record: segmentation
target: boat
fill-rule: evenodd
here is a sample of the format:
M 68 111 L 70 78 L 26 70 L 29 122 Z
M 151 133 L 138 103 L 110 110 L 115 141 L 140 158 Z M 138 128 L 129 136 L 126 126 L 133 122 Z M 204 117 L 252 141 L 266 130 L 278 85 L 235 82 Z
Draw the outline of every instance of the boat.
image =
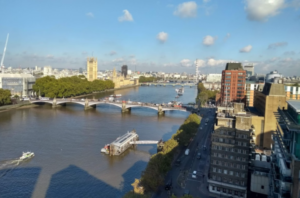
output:
M 18 159 L 23 160 L 24 160 L 34 157 L 34 153 L 32 152 L 23 152 L 22 156 Z
M 122 136 L 116 138 L 116 140 L 109 144 L 106 144 L 101 150 L 101 152 L 112 155 L 119 155 L 121 154 L 129 148 L 133 146 L 131 143 L 137 141 L 139 136 L 138 135 L 134 130 L 129 132 L 128 132 Z
M 108 99 L 109 101 L 113 101 L 114 99 L 114 97 L 109 97 Z
M 184 88 L 182 87 L 183 88 L 175 89 L 175 90 L 179 96 L 182 96 L 184 92 Z
M 113 95 L 110 95 L 110 97 L 115 97 L 113 98 L 118 97 L 122 97 L 122 94 L 117 94 Z

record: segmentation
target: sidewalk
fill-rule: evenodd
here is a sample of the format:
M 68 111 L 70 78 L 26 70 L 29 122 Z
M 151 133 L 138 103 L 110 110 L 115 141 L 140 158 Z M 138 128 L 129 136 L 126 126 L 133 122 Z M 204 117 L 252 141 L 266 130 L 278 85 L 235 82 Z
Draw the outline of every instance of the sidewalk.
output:
M 12 109 L 15 109 L 23 106 L 27 106 L 32 105 L 29 101 L 22 101 L 17 104 L 9 105 L 0 106 L 0 112 Z

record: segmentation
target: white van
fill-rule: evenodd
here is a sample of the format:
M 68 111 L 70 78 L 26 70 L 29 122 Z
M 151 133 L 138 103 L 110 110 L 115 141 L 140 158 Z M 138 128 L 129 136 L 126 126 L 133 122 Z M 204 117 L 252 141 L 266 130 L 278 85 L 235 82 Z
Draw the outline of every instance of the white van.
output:
M 189 155 L 189 151 L 191 150 L 187 149 L 186 148 L 185 155 Z

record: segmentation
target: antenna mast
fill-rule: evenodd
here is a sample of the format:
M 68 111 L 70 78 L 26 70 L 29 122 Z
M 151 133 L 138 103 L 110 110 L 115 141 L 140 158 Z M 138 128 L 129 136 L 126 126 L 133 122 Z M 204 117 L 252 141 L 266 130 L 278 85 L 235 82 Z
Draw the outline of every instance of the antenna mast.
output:
M 8 33 L 5 45 L 4 50 L 2 57 L 0 66 L 1 66 L 2 69 L 3 65 L 3 64 L 6 51 L 7 44 L 8 42 L 9 35 Z

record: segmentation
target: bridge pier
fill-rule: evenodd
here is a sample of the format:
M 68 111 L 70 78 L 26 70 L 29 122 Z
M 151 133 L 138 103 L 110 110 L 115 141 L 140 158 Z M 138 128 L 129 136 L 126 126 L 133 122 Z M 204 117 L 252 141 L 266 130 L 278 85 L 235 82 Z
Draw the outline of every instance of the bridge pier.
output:
M 158 108 L 158 115 L 163 115 L 164 113 L 164 112 L 161 105 L 159 105 Z
M 131 110 L 131 108 L 126 108 L 126 103 L 122 103 L 122 113 L 126 112 L 130 112 Z
M 53 100 L 52 104 L 52 108 L 58 108 L 62 106 L 65 106 L 66 104 L 61 105 L 57 104 L 56 96 Z
M 89 102 L 88 99 L 85 99 L 85 103 L 84 108 L 85 110 L 92 109 L 93 107 L 96 108 L 93 106 L 97 106 L 95 105 L 89 106 Z

